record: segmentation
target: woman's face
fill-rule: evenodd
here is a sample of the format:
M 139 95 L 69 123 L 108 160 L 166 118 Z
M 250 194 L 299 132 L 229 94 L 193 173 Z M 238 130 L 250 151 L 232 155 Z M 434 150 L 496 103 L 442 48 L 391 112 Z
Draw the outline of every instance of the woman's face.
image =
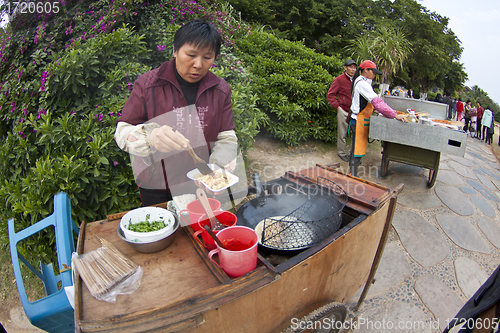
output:
M 362 75 L 367 78 L 373 80 L 375 78 L 376 74 L 370 69 L 364 69 Z
M 186 81 L 192 83 L 200 81 L 207 73 L 215 61 L 215 52 L 208 46 L 201 48 L 196 47 L 192 44 L 185 44 L 178 49 L 179 50 L 173 52 L 173 55 L 176 59 L 176 69 L 180 76 Z

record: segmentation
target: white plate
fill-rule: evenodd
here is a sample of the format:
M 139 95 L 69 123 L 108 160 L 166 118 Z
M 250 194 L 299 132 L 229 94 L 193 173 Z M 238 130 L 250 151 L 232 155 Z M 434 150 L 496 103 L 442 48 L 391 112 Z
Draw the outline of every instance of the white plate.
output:
M 202 183 L 209 189 L 213 192 L 219 192 L 224 190 L 231 186 L 235 185 L 239 181 L 238 177 L 226 171 L 224 171 L 225 175 L 230 178 L 229 179 L 229 184 L 226 186 L 219 189 L 214 189 L 210 188 L 207 184 L 202 181 L 200 182 Z M 201 173 L 197 168 L 188 172 L 186 176 L 190 179 L 193 180 L 198 180 L 197 176 L 201 175 Z M 221 169 L 220 167 L 214 164 L 207 164 L 210 168 L 211 169 L 216 171 Z

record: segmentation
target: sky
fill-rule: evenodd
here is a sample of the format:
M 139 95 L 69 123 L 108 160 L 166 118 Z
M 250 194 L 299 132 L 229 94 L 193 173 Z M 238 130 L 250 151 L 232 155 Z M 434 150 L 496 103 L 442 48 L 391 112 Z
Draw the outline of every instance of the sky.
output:
M 496 0 L 417 0 L 422 6 L 427 8 L 428 10 L 449 18 L 448 26 L 460 40 L 463 51 L 460 61 L 464 65 L 465 71 L 470 79 L 464 84 L 470 87 L 476 85 L 486 92 L 491 99 L 500 105 L 500 85 L 498 80 L 493 74 L 496 68 L 494 61 L 500 60 L 500 1 Z

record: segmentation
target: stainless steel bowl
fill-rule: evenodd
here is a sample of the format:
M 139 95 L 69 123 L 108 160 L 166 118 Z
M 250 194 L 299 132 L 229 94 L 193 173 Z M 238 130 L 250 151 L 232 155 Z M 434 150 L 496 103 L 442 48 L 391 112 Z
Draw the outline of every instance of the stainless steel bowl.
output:
M 172 244 L 175 238 L 175 236 L 178 230 L 179 224 L 178 217 L 174 214 L 175 221 L 172 233 L 171 233 L 164 238 L 156 241 L 145 243 L 141 243 L 135 242 L 128 240 L 124 237 L 123 232 L 120 227 L 120 224 L 118 224 L 117 229 L 118 236 L 123 240 L 128 243 L 137 251 L 143 253 L 151 253 L 158 252 L 166 248 Z

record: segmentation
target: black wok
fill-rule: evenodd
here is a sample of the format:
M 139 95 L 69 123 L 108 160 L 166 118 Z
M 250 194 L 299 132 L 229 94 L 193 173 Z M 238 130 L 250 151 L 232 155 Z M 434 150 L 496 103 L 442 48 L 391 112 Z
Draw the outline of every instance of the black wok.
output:
M 314 203 L 313 208 L 306 211 L 301 217 L 301 221 L 317 221 L 334 216 L 341 221 L 343 208 L 346 203 L 331 197 L 336 195 L 319 186 L 300 187 L 296 188 L 289 186 L 282 188 L 282 193 L 266 195 L 258 174 L 252 175 L 257 193 L 257 197 L 243 204 L 236 212 L 237 220 L 237 225 L 247 226 L 255 230 L 258 223 L 267 218 L 279 216 L 286 216 L 292 213 L 300 207 L 309 202 Z M 259 243 L 259 246 L 271 252 L 277 252 L 287 254 L 292 254 L 298 251 L 308 248 L 322 240 L 314 237 L 306 241 L 303 246 L 291 250 L 278 247 L 267 246 Z

